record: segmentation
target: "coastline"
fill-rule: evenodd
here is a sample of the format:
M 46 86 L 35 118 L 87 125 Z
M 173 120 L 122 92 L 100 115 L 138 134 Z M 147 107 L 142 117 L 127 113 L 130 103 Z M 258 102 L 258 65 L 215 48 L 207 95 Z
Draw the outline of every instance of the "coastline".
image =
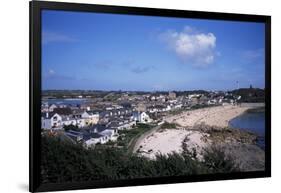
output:
M 257 146 L 264 150 L 265 148 L 265 129 L 264 124 L 265 124 L 264 120 L 262 121 L 263 120 L 259 118 L 260 116 L 264 117 L 265 115 L 265 108 L 263 107 L 255 107 L 249 109 L 240 115 L 230 120 L 228 128 L 233 129 L 239 129 L 243 131 L 250 132 L 257 136 L 256 143 Z M 249 121 L 254 121 L 255 123 L 248 125 L 249 123 Z
M 264 151 L 255 145 L 256 137 L 253 133 L 238 129 L 229 128 L 229 121 L 236 117 L 241 115 L 251 109 L 255 109 L 255 107 L 247 106 L 235 106 L 229 105 L 227 106 L 220 106 L 186 111 L 180 114 L 169 117 L 165 119 L 165 122 L 170 123 L 176 123 L 177 127 L 173 129 L 165 128 L 155 130 L 147 136 L 142 138 L 141 140 L 134 149 L 139 154 L 150 159 L 154 159 L 157 154 L 162 154 L 167 155 L 175 152 L 180 154 L 183 150 L 183 144 L 184 142 L 189 151 L 195 151 L 199 160 L 203 157 L 204 150 L 213 146 L 219 146 L 237 161 L 237 164 L 241 164 L 241 169 L 244 171 L 248 170 L 263 169 L 264 163 Z M 247 162 L 253 162 L 258 163 L 254 168 Z
M 264 106 L 262 107 L 253 107 L 248 109 L 239 115 L 229 120 L 228 125 L 229 128 L 238 129 L 236 128 L 238 127 L 234 127 L 231 123 L 231 121 L 235 119 L 240 117 L 241 116 L 245 115 L 246 114 L 259 113 L 263 113 L 265 112 L 265 108 Z M 243 129 L 245 128 L 237 128 L 239 129 Z
M 227 127 L 230 120 L 242 114 L 248 110 L 252 108 L 251 107 L 247 107 L 228 105 L 224 105 L 226 106 L 219 106 L 206 108 L 187 111 L 184 112 L 178 115 L 172 116 L 168 118 L 167 118 L 163 120 L 169 123 L 176 123 L 181 126 L 187 128 L 191 128 L 195 126 L 195 125 L 204 124 L 211 126 L 220 127 L 222 128 Z

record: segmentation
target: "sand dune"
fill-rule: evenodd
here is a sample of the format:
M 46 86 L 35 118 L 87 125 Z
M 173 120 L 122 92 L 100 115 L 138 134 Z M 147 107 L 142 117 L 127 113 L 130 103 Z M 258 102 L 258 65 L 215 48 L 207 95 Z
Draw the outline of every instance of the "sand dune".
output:
M 154 159 L 157 153 L 158 154 L 162 154 L 166 155 L 173 152 L 180 153 L 182 152 L 182 143 L 185 137 L 188 136 L 188 140 L 186 143 L 188 147 L 189 150 L 192 150 L 192 148 L 196 148 L 200 153 L 200 149 L 201 149 L 207 145 L 207 143 L 202 140 L 203 134 L 199 132 L 195 131 L 191 131 L 182 129 L 169 129 L 171 130 L 166 129 L 159 132 L 159 131 L 154 133 L 143 140 L 139 147 L 139 150 L 142 155 L 149 158 Z

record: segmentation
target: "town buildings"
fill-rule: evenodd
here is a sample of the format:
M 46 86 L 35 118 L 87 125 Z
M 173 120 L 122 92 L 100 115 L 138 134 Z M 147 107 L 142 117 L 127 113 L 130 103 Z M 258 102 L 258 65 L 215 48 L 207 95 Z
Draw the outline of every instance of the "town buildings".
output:
M 77 105 L 65 104 L 62 102 L 58 104 L 53 103 L 49 104 L 45 101 L 42 102 L 41 109 L 41 128 L 45 131 L 60 131 L 72 140 L 83 144 L 87 147 L 91 147 L 98 143 L 103 144 L 108 142 L 117 140 L 119 131 L 133 129 L 138 123 L 146 124 L 159 123 L 163 120 L 163 116 L 169 115 L 170 112 L 181 110 L 188 110 L 193 107 L 200 108 L 200 106 L 220 105 L 229 104 L 235 105 L 237 99 L 240 99 L 239 96 L 234 97 L 230 94 L 226 92 L 215 92 L 193 93 L 177 96 L 176 92 L 162 93 L 144 93 L 140 94 L 136 92 L 119 92 L 116 95 L 113 91 L 103 97 L 97 97 L 97 98 L 87 95 L 89 99 L 85 100 L 82 95 L 79 95 L 78 99 L 83 99 L 84 103 Z

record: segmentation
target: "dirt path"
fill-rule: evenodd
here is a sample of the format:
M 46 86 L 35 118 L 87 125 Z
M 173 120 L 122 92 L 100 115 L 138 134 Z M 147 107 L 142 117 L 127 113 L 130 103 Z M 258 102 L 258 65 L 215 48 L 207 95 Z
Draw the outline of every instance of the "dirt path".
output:
M 148 131 L 144 133 L 139 137 L 136 139 L 134 145 L 133 142 L 131 144 L 133 154 L 134 153 L 136 152 L 140 145 L 143 140 L 144 139 L 152 134 L 158 130 L 161 126 L 162 125 L 159 125 L 155 127 Z

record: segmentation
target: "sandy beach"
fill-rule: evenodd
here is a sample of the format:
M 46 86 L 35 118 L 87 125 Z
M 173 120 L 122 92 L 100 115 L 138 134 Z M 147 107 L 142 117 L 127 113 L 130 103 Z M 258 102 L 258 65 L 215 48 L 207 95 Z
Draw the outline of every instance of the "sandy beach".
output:
M 230 120 L 240 115 L 250 108 L 251 107 L 244 107 L 228 105 L 226 106 L 222 106 L 212 107 L 194 110 L 184 112 L 184 113 L 166 118 L 165 121 L 171 123 L 176 123 L 183 127 L 192 127 L 197 124 L 201 124 L 203 123 L 210 126 L 225 127 L 227 127 Z
M 228 122 L 235 117 L 240 115 L 251 107 L 244 107 L 228 105 L 229 106 L 222 106 L 206 108 L 194 110 L 187 111 L 180 114 L 169 117 L 163 120 L 170 123 L 177 123 L 180 127 L 177 129 L 166 129 L 158 130 L 149 135 L 140 142 L 136 148 L 143 156 L 148 157 L 153 159 L 157 153 L 168 154 L 174 152 L 180 153 L 182 150 L 182 143 L 186 136 L 188 136 L 188 139 L 186 143 L 189 149 L 196 148 L 196 151 L 200 154 L 200 150 L 210 144 L 210 141 L 206 141 L 206 134 L 192 129 L 194 125 L 203 123 L 210 126 L 214 126 L 223 128 L 228 126 Z

